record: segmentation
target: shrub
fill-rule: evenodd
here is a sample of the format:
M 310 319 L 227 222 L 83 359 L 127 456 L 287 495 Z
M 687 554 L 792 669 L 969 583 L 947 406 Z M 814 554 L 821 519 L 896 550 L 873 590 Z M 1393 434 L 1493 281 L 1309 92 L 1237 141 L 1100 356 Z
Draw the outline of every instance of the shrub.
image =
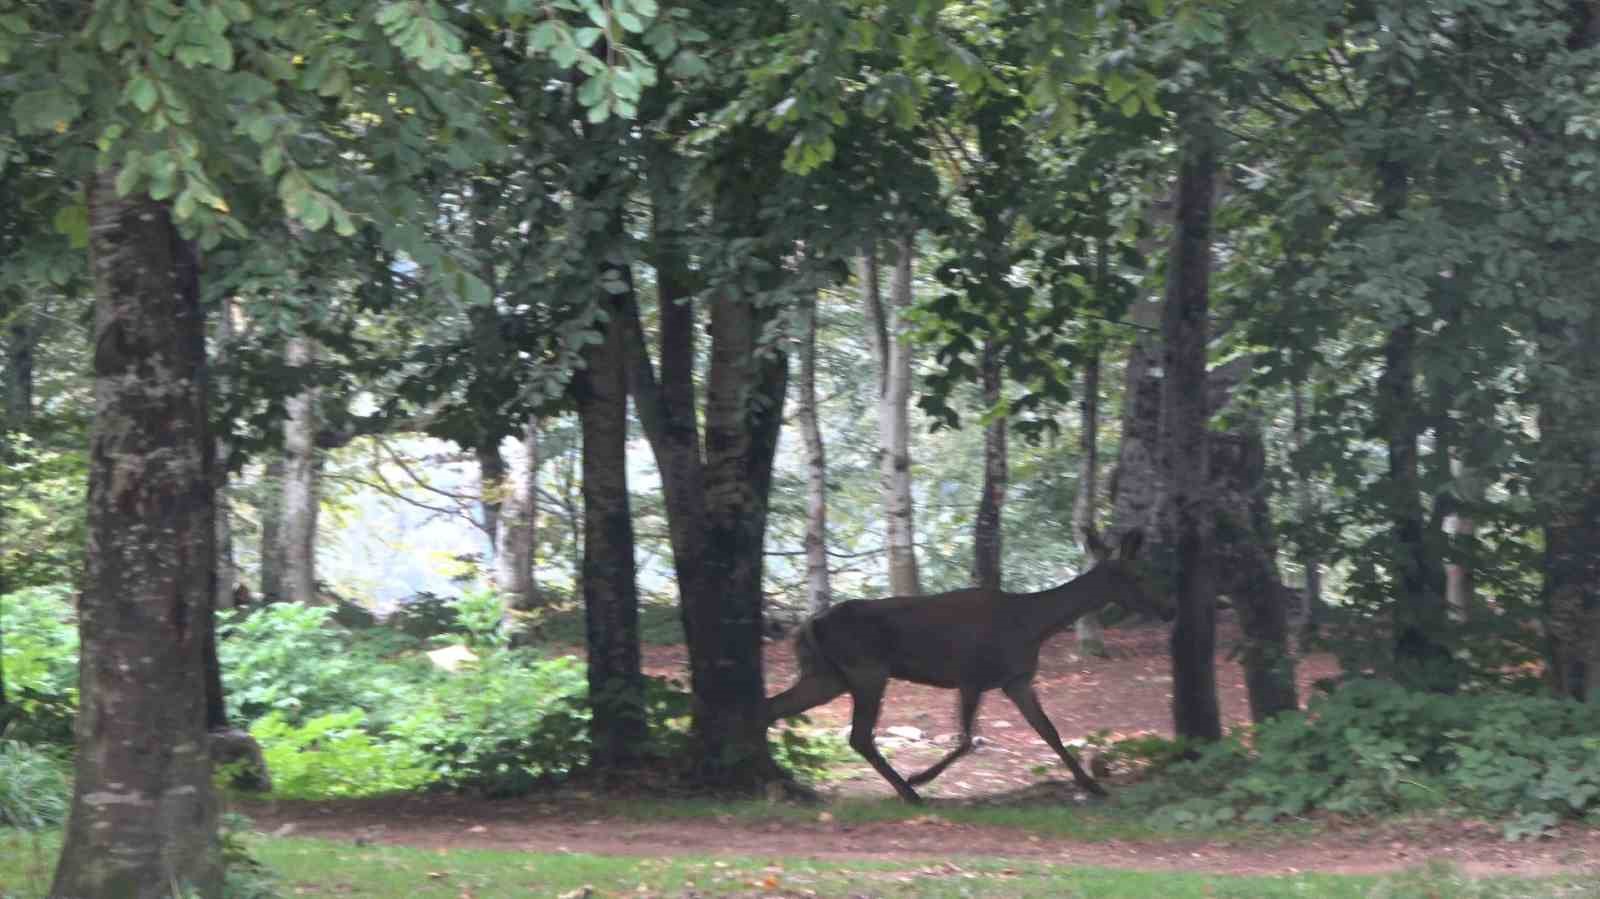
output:
M 1158 818 L 1178 825 L 1213 824 L 1238 817 L 1262 822 L 1315 810 L 1360 815 L 1450 803 L 1459 809 L 1506 819 L 1505 834 L 1512 838 L 1540 833 L 1563 817 L 1581 817 L 1600 806 L 1600 706 L 1503 694 L 1449 696 L 1411 692 L 1386 681 L 1354 680 L 1313 701 L 1307 712 L 1279 716 L 1248 733 L 1248 742 L 1238 734 L 1200 750 L 1197 758 L 1168 766 L 1159 780 L 1130 792 L 1129 801 L 1150 805 Z
M 413 790 L 426 784 L 432 777 L 427 758 L 410 745 L 400 741 L 383 741 L 362 729 L 367 717 L 359 710 L 349 710 L 316 716 L 297 726 L 274 712 L 254 723 L 250 733 L 260 743 L 273 781 L 273 794 L 280 798 L 311 799 L 369 796 Z
M 328 713 L 356 708 L 369 712 L 399 703 L 400 685 L 376 666 L 362 664 L 362 660 L 348 651 L 348 634 L 329 624 L 333 609 L 278 602 L 246 613 L 234 613 L 219 621 L 218 653 L 232 710 L 248 722 L 275 712 L 292 724 Z
M 22 589 L 0 597 L 0 627 L 4 627 L 3 660 L 9 698 L 13 704 L 11 721 L 0 733 L 26 742 L 70 745 L 78 693 L 78 636 L 69 585 L 55 585 Z
M 65 820 L 70 803 L 71 778 L 66 761 L 42 748 L 8 740 L 0 742 L 0 827 L 35 829 L 57 826 Z
M 496 650 L 485 654 L 476 666 L 442 679 L 434 689 L 419 697 L 409 713 L 395 722 L 391 733 L 430 756 L 437 783 L 451 788 L 477 791 L 490 796 L 513 796 L 527 792 L 543 777 L 565 774 L 585 763 L 588 756 L 586 681 L 583 663 L 572 656 L 541 661 L 520 650 Z

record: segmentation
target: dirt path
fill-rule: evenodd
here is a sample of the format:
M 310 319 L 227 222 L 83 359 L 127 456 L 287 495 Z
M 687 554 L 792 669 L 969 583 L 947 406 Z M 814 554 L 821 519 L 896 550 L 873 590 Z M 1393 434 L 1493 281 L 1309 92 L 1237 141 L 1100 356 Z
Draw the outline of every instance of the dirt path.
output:
M 982 857 L 1117 868 L 1263 874 L 1308 871 L 1382 874 L 1440 858 L 1477 875 L 1600 872 L 1600 829 L 1567 828 L 1551 840 L 1516 844 L 1504 842 L 1492 826 L 1443 820 L 1326 827 L 1311 839 L 1268 829 L 1235 844 L 1190 839 L 1086 842 L 950 821 L 940 816 L 941 809 L 986 799 L 1006 803 L 1053 803 L 1069 814 L 1086 799 L 1073 785 L 1061 782 L 1062 766 L 1003 697 L 988 696 L 978 723 L 986 744 L 922 791 L 930 800 L 927 813 L 908 820 L 851 824 L 834 820 L 824 804 L 806 818 L 754 821 L 727 816 L 653 821 L 614 817 L 605 804 L 575 793 L 508 801 L 436 796 L 317 803 L 247 803 L 241 808 L 263 832 L 434 848 L 482 848 L 651 856 L 676 854 L 875 859 L 947 859 Z M 1038 687 L 1044 705 L 1068 740 L 1106 729 L 1115 738 L 1170 731 L 1170 686 L 1164 630 L 1149 629 L 1110 633 L 1111 659 L 1079 659 L 1067 638 L 1055 640 L 1042 653 Z M 953 692 L 896 683 L 890 688 L 878 734 L 898 769 L 915 770 L 942 756 L 955 727 Z M 1218 664 L 1220 700 L 1228 723 L 1243 723 L 1248 717 L 1242 674 L 1223 636 Z M 864 763 L 852 763 L 844 777 L 824 791 L 835 797 L 890 798 L 894 792 Z M 787 643 L 772 643 L 766 654 L 768 689 L 774 692 L 794 681 L 794 660 Z M 683 677 L 686 663 L 682 647 L 646 646 L 645 666 L 650 673 Z M 847 728 L 851 702 L 843 697 L 810 713 L 814 725 Z M 1336 673 L 1333 659 L 1313 655 L 1299 666 L 1303 698 L 1313 680 Z

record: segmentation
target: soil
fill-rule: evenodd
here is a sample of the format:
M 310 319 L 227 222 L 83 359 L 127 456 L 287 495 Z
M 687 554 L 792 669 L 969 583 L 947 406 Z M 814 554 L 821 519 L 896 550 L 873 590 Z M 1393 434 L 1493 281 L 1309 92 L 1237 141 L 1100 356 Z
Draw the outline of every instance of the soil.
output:
M 1506 843 L 1495 825 L 1444 818 L 1365 823 L 1322 821 L 1308 834 L 1268 828 L 1237 841 L 1186 839 L 1082 841 L 1000 827 L 951 822 L 939 816 L 940 808 L 976 804 L 1053 804 L 1074 807 L 1094 801 L 1065 778 L 1064 767 L 1003 696 L 992 694 L 979 710 L 980 747 L 920 791 L 928 800 L 927 813 L 908 820 L 859 823 L 835 822 L 825 802 L 834 797 L 893 798 L 893 791 L 864 762 L 852 761 L 843 776 L 826 786 L 815 816 L 753 821 L 728 816 L 658 820 L 614 817 L 592 794 L 573 788 L 516 800 L 491 801 L 461 796 L 411 796 L 335 802 L 247 802 L 241 808 L 263 832 L 433 848 L 491 848 L 650 856 L 678 854 L 911 860 L 981 857 L 1135 869 L 1259 874 L 1304 872 L 1384 873 L 1442 859 L 1472 875 L 1600 872 L 1600 829 L 1566 826 L 1552 837 L 1533 842 Z M 1045 646 L 1036 685 L 1044 706 L 1068 742 L 1104 730 L 1112 738 L 1171 733 L 1170 684 L 1164 629 L 1147 628 L 1107 632 L 1109 658 L 1079 658 L 1068 636 Z M 889 689 L 877 735 L 892 764 L 903 773 L 918 771 L 943 755 L 956 730 L 954 692 L 895 682 Z M 1247 722 L 1248 708 L 1241 669 L 1228 655 L 1233 629 L 1224 624 L 1217 666 L 1220 703 L 1228 724 Z M 795 680 L 795 660 L 786 640 L 767 645 L 767 680 L 774 693 Z M 682 646 L 646 646 L 644 667 L 652 674 L 684 677 L 687 660 Z M 1338 673 L 1333 658 L 1314 654 L 1299 660 L 1302 701 L 1315 681 Z M 850 700 L 846 696 L 808 713 L 813 725 L 848 731 Z M 1115 792 L 1115 774 L 1106 783 Z

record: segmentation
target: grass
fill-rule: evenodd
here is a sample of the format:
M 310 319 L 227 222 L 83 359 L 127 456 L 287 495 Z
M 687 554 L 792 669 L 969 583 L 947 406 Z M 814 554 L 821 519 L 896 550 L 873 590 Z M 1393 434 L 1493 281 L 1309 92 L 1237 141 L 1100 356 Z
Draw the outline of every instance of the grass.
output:
M 1162 897 L 1166 899 L 1193 897 L 1343 897 L 1504 899 L 1553 896 L 1598 897 L 1600 886 L 1577 878 L 1472 880 L 1447 867 L 1432 866 L 1385 878 L 1315 874 L 1264 876 L 1139 872 L 1002 861 L 822 861 L 795 858 L 611 857 L 553 851 L 543 846 L 522 850 L 434 850 L 349 844 L 302 838 L 249 837 L 244 845 L 271 872 L 278 896 L 401 897 L 408 899 L 488 899 L 492 897 L 685 897 L 969 897 Z M 12 899 L 42 897 L 47 890 L 58 838 L 0 830 L 0 896 Z

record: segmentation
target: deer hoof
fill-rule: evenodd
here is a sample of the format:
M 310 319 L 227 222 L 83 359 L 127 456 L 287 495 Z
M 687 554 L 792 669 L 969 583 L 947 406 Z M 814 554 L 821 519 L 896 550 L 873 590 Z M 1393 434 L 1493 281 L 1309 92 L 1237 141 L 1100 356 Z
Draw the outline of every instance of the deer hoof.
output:
M 924 804 L 923 798 L 915 792 L 909 789 L 901 793 L 901 798 L 907 803 L 913 805 L 920 805 Z
M 1093 780 L 1079 781 L 1079 784 L 1085 791 L 1098 798 L 1105 798 L 1110 794 L 1097 782 Z

